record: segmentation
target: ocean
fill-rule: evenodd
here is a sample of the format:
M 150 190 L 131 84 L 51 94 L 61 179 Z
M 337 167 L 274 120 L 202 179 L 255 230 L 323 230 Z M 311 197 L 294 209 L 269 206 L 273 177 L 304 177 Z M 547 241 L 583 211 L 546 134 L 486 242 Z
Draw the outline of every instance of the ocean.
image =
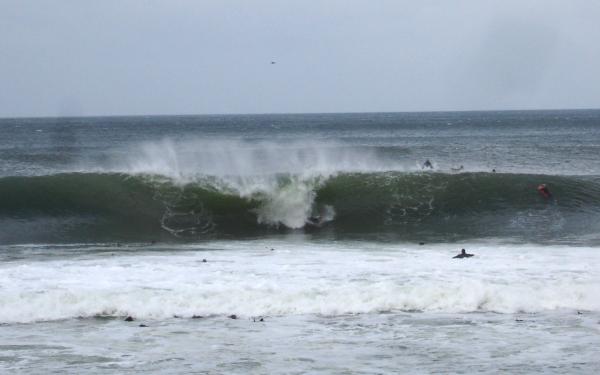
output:
M 164 116 L 0 119 L 0 372 L 15 374 L 87 373 L 314 374 L 460 373 L 600 373 L 600 127 L 600 110 Z M 463 248 L 474 257 L 453 259 Z M 544 183 L 550 194 L 539 193 Z

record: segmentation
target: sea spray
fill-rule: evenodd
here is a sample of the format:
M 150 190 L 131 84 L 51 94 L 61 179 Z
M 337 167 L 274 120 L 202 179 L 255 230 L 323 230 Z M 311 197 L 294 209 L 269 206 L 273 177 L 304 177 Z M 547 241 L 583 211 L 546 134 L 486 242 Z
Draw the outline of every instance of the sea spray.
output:
M 373 147 L 355 147 L 332 141 L 288 141 L 279 143 L 263 141 L 241 141 L 218 139 L 193 139 L 176 141 L 166 138 L 160 141 L 138 143 L 128 146 L 127 150 L 114 150 L 114 156 L 105 161 L 91 161 L 78 167 L 82 170 L 97 172 L 156 175 L 162 175 L 185 182 L 193 181 L 200 176 L 236 177 L 275 176 L 279 174 L 301 175 L 305 177 L 332 174 L 342 172 L 373 172 L 390 170 L 401 171 L 407 170 L 396 160 L 387 158 Z

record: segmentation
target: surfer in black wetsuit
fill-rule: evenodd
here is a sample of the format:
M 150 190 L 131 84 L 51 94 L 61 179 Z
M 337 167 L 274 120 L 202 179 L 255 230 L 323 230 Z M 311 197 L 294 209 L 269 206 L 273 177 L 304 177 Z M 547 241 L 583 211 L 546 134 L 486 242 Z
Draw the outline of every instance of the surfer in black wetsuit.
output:
M 308 225 L 316 227 L 320 227 L 323 222 L 321 216 L 311 216 L 311 217 L 307 219 L 305 223 Z
M 431 162 L 427 159 L 424 164 L 423 163 L 422 169 L 429 168 L 429 169 L 433 169 L 433 166 Z
M 468 254 L 465 249 L 462 249 L 460 254 L 457 255 L 452 258 L 466 258 L 474 256 L 474 254 Z

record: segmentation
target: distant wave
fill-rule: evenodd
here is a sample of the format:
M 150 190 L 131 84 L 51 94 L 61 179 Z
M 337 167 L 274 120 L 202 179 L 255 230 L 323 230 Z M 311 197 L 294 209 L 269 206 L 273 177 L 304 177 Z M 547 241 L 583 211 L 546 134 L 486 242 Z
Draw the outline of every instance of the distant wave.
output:
M 600 177 L 557 176 L 522 174 L 473 173 L 452 174 L 436 173 L 366 172 L 310 175 L 282 174 L 251 176 L 202 176 L 184 181 L 161 175 L 138 175 L 110 173 L 70 173 L 41 176 L 0 178 L 0 240 L 9 243 L 56 241 L 60 242 L 118 240 L 183 240 L 238 236 L 255 236 L 301 230 L 317 235 L 351 236 L 357 234 L 380 235 L 409 240 L 451 240 L 468 238 L 509 237 L 529 239 L 544 238 L 580 237 L 597 233 L 600 225 Z M 538 183 L 547 183 L 554 196 L 552 200 L 543 199 L 536 190 Z

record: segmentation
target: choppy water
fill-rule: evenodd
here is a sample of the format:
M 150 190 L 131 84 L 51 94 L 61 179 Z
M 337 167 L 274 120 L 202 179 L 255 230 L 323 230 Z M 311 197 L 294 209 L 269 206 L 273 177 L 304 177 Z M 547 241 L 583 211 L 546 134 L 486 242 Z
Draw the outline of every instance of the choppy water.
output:
M 596 355 L 600 345 L 600 251 L 600 111 L 537 111 L 529 112 L 149 117 L 61 119 L 0 119 L 0 369 L 13 373 L 183 373 L 362 373 L 427 372 L 596 373 L 600 368 Z M 465 260 L 450 259 L 463 247 L 476 256 Z M 536 187 L 544 182 L 553 194 L 549 199 L 539 194 Z M 433 163 L 433 170 L 421 168 L 427 158 Z

